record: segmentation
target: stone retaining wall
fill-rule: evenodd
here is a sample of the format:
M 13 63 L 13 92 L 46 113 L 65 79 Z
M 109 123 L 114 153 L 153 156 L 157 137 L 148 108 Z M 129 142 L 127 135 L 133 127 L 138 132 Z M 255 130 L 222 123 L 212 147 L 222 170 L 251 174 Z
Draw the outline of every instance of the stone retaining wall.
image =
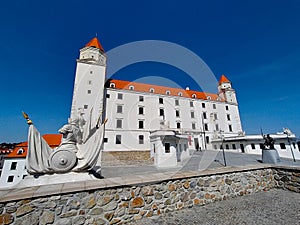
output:
M 179 178 L 150 184 L 131 186 L 126 187 L 119 185 L 113 188 L 87 191 L 57 195 L 0 203 L 0 224 L 26 224 L 31 225 L 38 224 L 43 225 L 50 224 L 61 225 L 70 224 L 74 225 L 97 224 L 118 224 L 140 219 L 144 217 L 150 217 L 171 211 L 178 210 L 188 207 L 207 204 L 211 202 L 224 200 L 225 199 L 261 191 L 265 191 L 275 187 L 286 188 L 290 190 L 299 191 L 299 172 L 269 168 L 239 172 L 233 172 L 224 174 L 208 175 L 186 178 Z M 297 189 L 290 187 L 297 187 Z

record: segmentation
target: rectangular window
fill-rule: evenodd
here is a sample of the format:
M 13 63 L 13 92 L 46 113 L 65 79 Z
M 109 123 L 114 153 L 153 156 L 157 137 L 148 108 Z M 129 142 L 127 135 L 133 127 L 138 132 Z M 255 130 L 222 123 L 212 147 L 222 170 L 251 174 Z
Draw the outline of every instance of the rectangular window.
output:
M 143 129 L 144 127 L 144 121 L 143 120 L 139 120 L 138 123 L 138 127 L 139 129 Z
M 229 128 L 229 132 L 230 132 L 234 131 L 232 129 L 232 125 L 229 125 L 228 128 Z
M 192 110 L 191 114 L 191 118 L 195 118 L 195 114 Z
M 84 109 L 88 109 L 88 105 L 84 105 Z
M 202 103 L 202 108 L 206 108 L 206 107 L 205 103 Z
M 260 145 L 260 149 L 264 149 L 264 144 L 262 143 L 258 144 Z
M 227 114 L 227 120 L 230 121 L 231 120 L 230 115 L 231 114 Z
M 190 101 L 190 107 L 194 107 L 193 101 Z
M 116 135 L 116 142 L 114 143 L 118 144 L 121 144 L 121 135 Z
M 285 143 L 280 143 L 280 148 L 282 149 L 286 149 L 286 147 Z
M 144 135 L 139 135 L 139 144 L 144 144 Z
M 177 129 L 180 129 L 181 127 L 181 125 L 178 121 L 177 125 Z
M 106 98 L 110 98 L 110 94 L 106 94 Z
M 7 183 L 13 182 L 14 178 L 14 176 L 8 176 L 7 182 L 9 182 Z
M 139 114 L 142 115 L 144 114 L 144 107 L 139 107 Z
M 117 98 L 121 100 L 123 99 L 123 94 L 122 93 L 118 93 Z
M 90 94 L 91 94 L 91 90 L 87 90 L 87 93 Z
M 206 136 L 206 143 L 209 144 L 210 140 L 209 141 L 209 136 Z
M 120 119 L 118 119 L 116 124 L 116 128 L 122 128 L 122 120 Z
M 204 130 L 206 131 L 210 130 L 208 128 L 208 124 L 206 122 L 204 125 Z
M 175 105 L 178 106 L 179 104 L 179 100 L 177 99 L 175 99 Z
M 92 83 L 92 81 L 90 79 L 88 82 L 88 85 L 91 85 Z
M 216 109 L 216 104 L 213 104 L 213 109 Z
M 180 117 L 180 114 L 179 110 L 176 110 L 175 113 L 176 113 L 176 117 Z
M 228 151 L 229 148 L 229 145 L 227 144 L 226 143 L 225 147 Z
M 229 110 L 229 106 L 225 106 L 225 109 L 228 110 Z
M 203 119 L 207 119 L 207 115 L 206 112 L 203 112 Z
M 139 101 L 142 102 L 144 101 L 144 96 L 139 96 Z
M 218 117 L 216 113 L 214 115 L 214 120 L 218 120 Z
M 11 165 L 10 170 L 16 170 L 17 166 L 17 162 L 12 162 Z
M 160 108 L 159 110 L 159 114 L 160 116 L 164 116 L 164 109 Z
M 218 131 L 219 131 L 219 125 L 217 123 L 215 126 L 215 130 Z
M 165 153 L 170 153 L 170 143 L 165 143 Z
M 123 113 L 123 109 L 122 105 L 117 105 L 117 113 Z
M 159 98 L 159 104 L 163 104 L 163 98 Z
M 252 149 L 255 149 L 255 144 L 252 143 L 251 146 Z
M 234 144 L 232 144 L 232 149 L 236 149 L 236 145 Z
M 192 123 L 192 129 L 196 129 L 196 124 L 194 123 Z
M 108 138 L 104 138 L 104 143 L 108 143 Z

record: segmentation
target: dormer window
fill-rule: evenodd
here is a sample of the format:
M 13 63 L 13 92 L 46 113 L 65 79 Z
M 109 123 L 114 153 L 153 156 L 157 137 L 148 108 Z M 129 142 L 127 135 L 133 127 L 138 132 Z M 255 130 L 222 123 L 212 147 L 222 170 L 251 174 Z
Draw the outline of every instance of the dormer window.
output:
M 182 92 L 178 92 L 178 96 L 182 96 Z
M 207 96 L 207 100 L 211 100 L 211 96 Z
M 134 90 L 134 86 L 130 85 L 132 86 L 129 86 L 130 91 L 131 90 Z
M 168 89 L 166 92 L 166 95 L 170 95 L 170 91 Z
M 194 95 L 193 93 L 192 98 L 196 98 L 197 97 L 195 93 Z
M 150 92 L 153 93 L 154 93 L 154 88 L 150 88 Z
M 17 155 L 20 155 L 24 153 L 24 149 L 20 148 L 19 150 L 18 148 Z
M 110 86 L 111 88 L 115 88 L 115 83 L 111 83 Z

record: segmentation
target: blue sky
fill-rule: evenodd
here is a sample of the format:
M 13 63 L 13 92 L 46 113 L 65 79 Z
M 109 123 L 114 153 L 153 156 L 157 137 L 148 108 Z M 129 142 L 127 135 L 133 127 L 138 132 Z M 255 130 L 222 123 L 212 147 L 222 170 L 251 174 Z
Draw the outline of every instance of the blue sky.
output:
M 29 114 L 41 133 L 57 133 L 58 128 L 66 122 L 70 111 L 76 62 L 80 49 L 97 33 L 100 41 L 106 51 L 126 43 L 141 40 L 161 40 L 176 43 L 185 47 L 196 53 L 206 62 L 218 79 L 223 73 L 229 78 L 237 92 L 243 128 L 247 134 L 259 133 L 261 126 L 265 132 L 281 131 L 282 127 L 288 127 L 299 136 L 300 132 L 299 99 L 300 95 L 298 89 L 300 81 L 300 1 L 283 1 L 271 0 L 235 1 L 231 0 L 193 1 L 81 1 L 26 1 L 16 0 L 0 2 L 0 75 L 1 79 L 0 142 L 19 142 L 27 139 L 27 126 L 21 114 L 22 109 Z M 157 63 L 140 63 L 126 68 L 115 74 L 114 78 L 130 80 L 143 76 L 172 74 L 176 82 L 193 88 L 193 84 L 184 79 L 184 73 L 175 68 Z

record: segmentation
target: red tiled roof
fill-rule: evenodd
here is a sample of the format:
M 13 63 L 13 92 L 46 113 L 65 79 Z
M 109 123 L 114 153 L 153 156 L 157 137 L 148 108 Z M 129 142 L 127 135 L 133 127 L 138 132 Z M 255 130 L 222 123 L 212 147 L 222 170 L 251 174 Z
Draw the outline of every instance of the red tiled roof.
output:
M 202 99 L 207 100 L 207 99 L 215 101 L 224 101 L 224 100 L 220 98 L 218 94 L 215 94 L 202 92 L 191 90 L 187 90 L 178 88 L 174 88 L 162 86 L 133 82 L 120 80 L 109 80 L 107 84 L 106 83 L 107 87 L 109 87 L 119 89 L 124 89 L 131 90 L 139 92 L 143 92 L 159 94 L 163 95 L 178 96 L 189 98 Z M 114 87 L 111 85 L 114 84 Z
M 28 148 L 28 142 L 22 142 L 15 146 L 15 147 L 11 153 L 6 156 L 6 158 L 25 158 L 27 154 Z M 61 142 L 61 139 L 62 135 L 60 134 L 46 134 L 44 135 L 43 136 L 44 140 L 46 141 L 51 148 L 54 148 L 59 146 Z M 22 154 L 20 150 L 21 149 L 23 149 L 24 150 Z
M 94 47 L 99 49 L 104 52 L 104 50 L 102 46 L 97 38 L 98 37 L 94 37 L 94 38 L 84 46 L 89 47 Z
M 230 83 L 230 82 L 226 76 L 224 75 L 222 75 L 219 81 L 219 84 L 224 83 Z

